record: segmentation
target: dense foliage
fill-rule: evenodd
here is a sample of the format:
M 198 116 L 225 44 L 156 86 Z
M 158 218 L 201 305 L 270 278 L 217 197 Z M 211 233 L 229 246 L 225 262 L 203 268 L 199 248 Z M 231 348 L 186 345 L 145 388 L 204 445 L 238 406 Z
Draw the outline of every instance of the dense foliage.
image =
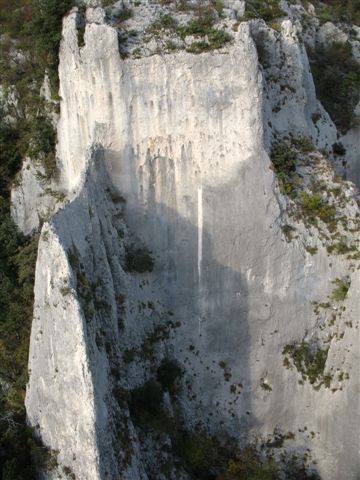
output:
M 2 67 L 1 72 L 7 79 L 28 81 L 34 79 L 42 81 L 44 70 L 48 70 L 54 88 L 58 85 L 57 73 L 59 44 L 61 39 L 61 30 L 62 18 L 69 10 L 74 0 L 0 0 L 0 23 L 3 31 L 8 37 L 2 40 Z M 14 58 L 14 48 L 22 52 L 26 58 Z
M 323 0 L 315 2 L 317 9 L 317 13 L 321 21 L 324 22 L 330 21 L 335 22 L 343 22 L 357 25 L 360 26 L 360 0 Z
M 37 243 L 37 236 L 28 239 L 19 233 L 10 216 L 10 191 L 25 155 L 35 160 L 42 160 L 47 176 L 54 172 L 55 131 L 47 115 L 47 107 L 39 92 L 46 69 L 50 78 L 53 91 L 57 91 L 57 71 L 59 42 L 61 37 L 61 19 L 71 5 L 72 0 L 0 0 L 0 29 L 3 34 L 1 40 L 0 73 L 4 95 L 14 100 L 0 106 L 0 316 L 0 480 L 30 480 L 36 478 L 36 465 L 49 461 L 49 453 L 33 439 L 31 430 L 26 424 L 24 401 L 27 378 L 28 351 L 33 305 L 33 290 Z
M 339 130 L 344 133 L 349 129 L 357 124 L 359 120 L 354 111 L 360 99 L 360 66 L 353 56 L 350 43 L 333 43 L 326 46 L 318 45 L 311 55 L 311 66 L 316 87 L 317 95 Z
M 0 0 L 0 24 L 1 30 L 4 34 L 1 39 L 0 72 L 1 82 L 5 95 L 13 99 L 6 107 L 6 111 L 12 118 L 11 127 L 3 123 L 1 136 L 8 135 L 7 149 L 13 148 L 12 156 L 17 162 L 26 155 L 30 158 L 42 164 L 47 178 L 53 176 L 56 170 L 54 151 L 56 136 L 55 130 L 49 118 L 48 112 L 52 107 L 40 95 L 40 88 L 43 82 L 45 70 L 48 74 L 53 97 L 57 99 L 58 81 L 58 52 L 61 36 L 61 20 L 72 4 L 72 0 L 16 0 L 12 2 L 8 0 Z
M 27 377 L 28 349 L 32 316 L 34 271 L 37 247 L 37 238 L 27 239 L 19 233 L 11 219 L 9 209 L 9 187 L 15 173 L 20 164 L 20 155 L 16 148 L 19 133 L 10 126 L 3 123 L 0 126 L 0 169 L 1 173 L 0 192 L 0 479 L 5 480 L 35 479 L 35 457 L 39 457 L 41 449 L 37 447 L 25 422 L 24 396 Z

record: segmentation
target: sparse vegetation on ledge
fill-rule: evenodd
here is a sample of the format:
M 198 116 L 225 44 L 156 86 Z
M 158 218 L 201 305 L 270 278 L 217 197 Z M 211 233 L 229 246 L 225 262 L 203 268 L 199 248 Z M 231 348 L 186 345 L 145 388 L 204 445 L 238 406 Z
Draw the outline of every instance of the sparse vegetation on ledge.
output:
M 274 141 L 271 151 L 272 166 L 277 178 L 280 192 L 287 197 L 287 213 L 289 217 L 281 228 L 286 240 L 290 243 L 294 238 L 298 238 L 295 225 L 290 223 L 290 218 L 297 222 L 302 222 L 309 230 L 316 229 L 318 233 L 317 237 L 327 249 L 330 254 L 343 255 L 348 254 L 347 259 L 356 259 L 359 251 L 359 243 L 352 234 L 360 230 L 360 219 L 355 210 L 352 214 L 346 205 L 355 205 L 356 199 L 350 193 L 350 185 L 334 173 L 330 163 L 326 158 L 330 153 L 316 150 L 310 139 L 302 137 L 292 137 Z M 306 242 L 303 247 L 312 255 L 316 254 L 318 250 L 318 244 L 312 246 L 311 242 Z
M 279 0 L 251 0 L 246 2 L 246 6 L 245 17 L 247 19 L 257 18 L 261 18 L 268 22 L 274 21 L 276 19 L 285 15 L 285 12 L 281 8 Z
M 293 364 L 302 377 L 303 381 L 309 381 L 311 385 L 318 389 L 324 384 L 326 388 L 329 388 L 331 380 L 331 375 L 325 373 L 324 374 L 328 355 L 329 347 L 321 348 L 320 346 L 303 341 L 298 344 L 291 344 L 287 345 L 283 348 L 284 362 L 284 367 L 291 369 Z M 290 356 L 291 362 L 288 360 Z

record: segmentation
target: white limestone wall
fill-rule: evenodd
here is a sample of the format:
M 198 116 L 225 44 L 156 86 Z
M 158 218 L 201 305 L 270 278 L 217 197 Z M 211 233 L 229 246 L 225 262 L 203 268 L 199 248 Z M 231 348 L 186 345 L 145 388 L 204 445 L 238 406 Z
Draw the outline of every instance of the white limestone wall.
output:
M 47 224 L 43 228 L 39 244 L 39 252 L 36 266 L 34 316 L 30 341 L 29 364 L 30 379 L 26 396 L 26 408 L 29 421 L 44 444 L 50 448 L 50 454 L 61 465 L 69 468 L 77 474 L 79 479 L 99 478 L 98 458 L 99 454 L 95 432 L 96 422 L 93 383 L 91 376 L 90 363 L 84 326 L 85 321 L 73 288 L 74 284 L 63 242 L 54 228 Z M 61 478 L 61 467 L 50 472 L 50 478 Z
M 213 432 L 223 429 L 246 441 L 256 434 L 271 434 L 277 426 L 296 435 L 289 447 L 310 448 L 325 480 L 344 478 L 355 479 L 358 471 L 358 429 L 349 427 L 358 421 L 360 413 L 359 397 L 358 287 L 358 270 L 353 271 L 346 312 L 355 327 L 347 330 L 341 341 L 331 341 L 328 366 L 350 370 L 350 379 L 335 394 L 329 389 L 314 390 L 309 384 L 299 385 L 300 375 L 284 368 L 282 350 L 285 344 L 312 338 L 318 330 L 318 322 L 313 312 L 312 301 L 324 302 L 332 290 L 331 280 L 349 273 L 349 265 L 339 257 L 330 257 L 323 248 L 313 257 L 303 247 L 304 232 L 291 244 L 286 243 L 280 231 L 281 213 L 274 176 L 263 144 L 265 103 L 255 47 L 246 23 L 241 25 L 232 46 L 220 52 L 193 55 L 183 52 L 134 60 L 121 60 L 118 54 L 116 32 L 101 21 L 101 10 L 88 12 L 84 47 L 78 50 L 74 12 L 65 19 L 60 59 L 61 113 L 58 128 L 58 148 L 64 186 L 71 191 L 79 188 L 86 165 L 85 150 L 96 141 L 104 147 L 107 170 L 113 183 L 126 198 L 126 220 L 134 233 L 154 252 L 155 266 L 151 279 L 151 299 L 167 305 L 181 323 L 172 347 L 174 355 L 183 363 L 192 379 L 192 401 L 184 394 L 182 400 L 183 412 L 190 426 L 200 419 Z M 314 107 L 313 85 L 303 67 L 306 63 L 302 57 L 296 63 L 296 80 L 303 90 L 300 108 L 288 108 L 276 124 L 300 126 L 304 134 Z M 93 398 L 83 387 L 80 402 L 100 402 L 101 410 L 106 408 L 101 399 L 105 386 L 99 375 L 92 378 Z M 96 432 L 98 447 L 90 463 L 94 469 L 88 478 L 100 478 L 96 470 L 96 457 L 105 454 L 101 447 L 106 430 Z M 58 416 L 59 437 L 64 439 L 70 434 Z M 45 422 L 42 426 L 45 439 L 56 446 L 56 442 L 46 430 L 53 431 Z M 38 375 L 30 374 L 30 392 L 38 390 Z M 232 379 L 226 382 L 220 362 L 225 362 Z M 30 418 L 35 422 L 34 401 L 27 406 Z M 323 135 L 327 141 L 333 134 L 331 124 Z M 271 392 L 261 389 L 264 379 L 272 388 Z M 89 422 L 86 436 L 93 438 L 93 427 Z M 76 314 L 70 312 L 69 321 L 80 322 Z M 230 390 L 230 384 L 238 384 L 236 396 Z M 74 357 L 74 363 L 79 371 L 82 363 Z M 295 111 L 303 116 L 295 121 L 292 117 Z M 88 454 L 80 448 L 79 459 Z M 188 354 L 193 345 L 198 354 Z M 33 398 L 46 403 L 37 393 Z M 93 365 L 98 357 L 89 355 Z M 32 369 L 39 363 L 34 356 Z M 98 196 L 94 195 L 91 201 L 96 204 Z M 55 388 L 54 401 L 60 393 Z M 290 48 L 296 57 L 297 47 Z M 80 463 L 76 468 L 82 476 Z

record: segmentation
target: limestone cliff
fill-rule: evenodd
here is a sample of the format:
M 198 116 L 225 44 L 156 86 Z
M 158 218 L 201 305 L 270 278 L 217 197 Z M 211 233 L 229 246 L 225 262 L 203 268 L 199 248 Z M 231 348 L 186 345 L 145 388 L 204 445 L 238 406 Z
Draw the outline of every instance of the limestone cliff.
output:
M 60 185 L 68 197 L 42 228 L 36 271 L 35 302 L 29 361 L 30 377 L 26 400 L 28 418 L 45 444 L 57 455 L 58 468 L 46 474 L 48 478 L 107 479 L 192 478 L 185 466 L 176 460 L 169 433 L 140 428 L 128 395 L 157 374 L 158 368 L 167 358 L 176 361 L 183 371 L 175 397 L 165 388 L 164 409 L 169 417 L 179 416 L 186 430 L 198 428 L 219 437 L 226 435 L 236 439 L 241 447 L 260 437 L 271 447 L 272 438 L 282 438 L 280 452 L 308 455 L 308 466 L 326 480 L 356 479 L 360 471 L 359 401 L 359 263 L 358 246 L 359 212 L 356 186 L 336 177 L 331 147 L 338 139 L 335 125 L 317 99 L 298 13 L 284 2 L 285 17 L 276 31 L 259 20 L 237 23 L 236 16 L 244 6 L 242 2 L 227 2 L 225 23 L 233 38 L 222 49 L 196 54 L 183 50 L 162 54 L 142 45 L 144 55 L 120 56 L 118 32 L 102 8 L 89 2 L 85 14 L 76 8 L 64 19 L 59 69 L 61 102 L 57 150 L 61 176 Z M 298 196 L 287 194 L 273 160 L 275 145 L 291 144 L 298 159 L 297 176 L 290 179 Z M 151 2 L 134 2 L 130 27 L 158 10 Z M 309 212 L 309 202 L 316 197 L 328 209 Z M 84 45 L 79 45 L 79 25 L 85 20 Z M 350 131 L 346 141 L 357 149 Z

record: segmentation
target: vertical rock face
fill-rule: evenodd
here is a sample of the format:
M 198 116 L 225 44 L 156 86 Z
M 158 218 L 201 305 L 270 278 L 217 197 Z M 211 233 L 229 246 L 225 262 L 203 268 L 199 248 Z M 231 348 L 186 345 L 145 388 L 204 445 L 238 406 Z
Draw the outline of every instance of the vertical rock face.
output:
M 104 22 L 101 8 L 88 9 L 84 47 L 77 47 L 76 13 L 71 13 L 64 21 L 60 61 L 61 111 L 58 132 L 62 181 L 72 200 L 43 227 L 36 272 L 35 309 L 30 352 L 30 377 L 26 402 L 29 419 L 48 446 L 58 453 L 59 468 L 48 476 L 72 472 L 80 479 L 120 478 L 147 479 L 151 453 L 141 447 L 126 404 L 116 401 L 116 387 L 129 390 L 143 383 L 151 371 L 151 364 L 169 355 L 182 363 L 190 389 L 180 394 L 181 411 L 188 429 L 200 422 L 211 432 L 225 431 L 244 443 L 256 435 L 269 436 L 277 429 L 295 434 L 292 446 L 301 451 L 310 448 L 323 479 L 355 478 L 360 469 L 358 452 L 360 404 L 359 399 L 359 286 L 358 261 L 330 254 L 320 242 L 315 256 L 306 251 L 308 230 L 299 227 L 298 237 L 289 244 L 282 233 L 285 202 L 280 194 L 266 149 L 273 135 L 272 127 L 309 136 L 321 147 L 332 142 L 335 130 L 323 109 L 323 127 L 317 130 L 309 120 L 318 106 L 305 52 L 300 49 L 290 23 L 283 24 L 282 46 L 266 41 L 274 57 L 286 52 L 292 74 L 288 76 L 300 96 L 290 95 L 289 105 L 278 116 L 270 114 L 278 97 L 275 88 L 261 75 L 254 40 L 260 32 L 241 23 L 232 45 L 220 53 L 154 55 L 148 58 L 120 60 L 116 31 Z M 285 368 L 283 350 L 288 345 L 317 342 L 321 339 L 328 348 L 325 371 L 331 376 L 330 385 L 316 388 L 294 368 Z M 332 329 L 324 331 L 325 314 L 315 314 L 313 302 L 326 303 L 332 295 L 332 281 L 346 277 L 350 284 L 345 301 L 326 308 L 346 311 Z M 155 264 L 151 272 L 133 272 L 126 266 L 130 248 L 150 248 Z M 160 329 L 167 332 L 153 348 L 156 360 L 147 358 L 144 350 L 132 365 L 124 363 L 123 352 L 142 349 L 150 335 Z M 354 202 L 351 215 L 359 215 Z
M 72 284 L 70 268 L 64 247 L 64 240 L 59 238 L 59 231 L 53 227 L 44 228 L 39 246 L 36 276 L 36 299 L 30 353 L 30 368 L 31 376 L 36 377 L 36 382 L 30 382 L 27 393 L 28 414 L 32 425 L 40 429 L 42 438 L 46 445 L 50 445 L 54 455 L 60 454 L 66 468 L 75 460 L 84 478 L 99 478 L 98 455 L 95 432 L 96 422 L 93 385 L 89 363 L 90 359 L 87 348 L 87 339 L 84 333 L 84 319 L 78 303 L 72 294 Z

